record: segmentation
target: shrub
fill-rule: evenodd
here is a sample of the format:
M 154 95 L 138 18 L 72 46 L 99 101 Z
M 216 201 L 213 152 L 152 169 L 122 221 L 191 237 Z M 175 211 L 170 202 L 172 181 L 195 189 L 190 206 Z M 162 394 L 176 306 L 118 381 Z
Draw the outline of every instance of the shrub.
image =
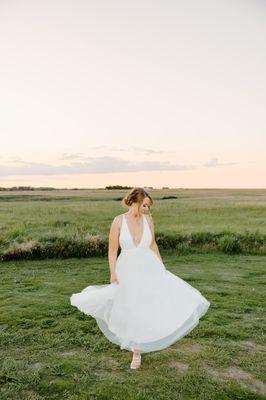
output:
M 48 233 L 37 240 L 31 240 L 20 242 L 18 238 L 5 249 L 8 244 L 6 241 L 0 242 L 1 260 L 4 261 L 20 259 L 64 258 L 75 257 L 104 256 L 108 254 L 108 237 L 98 234 L 94 235 L 88 232 L 85 236 L 82 233 L 76 232 L 69 236 L 58 236 Z M 197 232 L 190 234 L 166 234 L 160 233 L 156 235 L 156 239 L 159 249 L 174 250 L 181 254 L 191 253 L 199 250 L 204 252 L 217 251 L 221 251 L 228 254 L 248 253 L 259 254 L 266 254 L 266 235 L 258 232 L 253 233 L 247 232 L 240 234 L 225 231 L 220 233 L 202 232 Z
M 228 235 L 228 234 L 218 239 L 218 248 L 224 252 L 224 253 L 231 254 L 237 254 L 242 252 L 241 244 L 239 238 L 233 235 Z
M 5 261 L 19 259 L 31 259 L 36 257 L 37 255 L 37 258 L 41 258 L 41 255 L 44 250 L 44 246 L 42 244 L 35 240 L 29 240 L 31 241 L 19 243 L 15 242 L 2 254 L 2 261 Z

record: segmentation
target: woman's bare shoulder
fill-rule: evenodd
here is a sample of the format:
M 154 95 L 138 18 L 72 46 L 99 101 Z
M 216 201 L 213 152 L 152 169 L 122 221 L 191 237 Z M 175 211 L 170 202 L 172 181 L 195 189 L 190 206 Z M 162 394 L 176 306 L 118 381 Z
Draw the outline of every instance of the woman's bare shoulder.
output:
M 151 215 L 149 214 L 145 214 L 146 218 L 148 221 L 151 226 L 153 223 L 153 219 Z
M 122 218 L 124 214 L 118 214 L 120 215 L 116 215 L 113 219 L 113 222 L 112 223 L 117 226 L 119 227 L 121 226 Z

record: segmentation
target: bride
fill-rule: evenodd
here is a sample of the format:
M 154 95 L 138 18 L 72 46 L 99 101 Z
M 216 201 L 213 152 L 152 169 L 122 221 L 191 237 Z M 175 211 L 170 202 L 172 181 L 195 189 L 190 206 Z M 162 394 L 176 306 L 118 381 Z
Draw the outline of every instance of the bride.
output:
M 152 197 L 143 189 L 135 186 L 123 200 L 122 204 L 129 207 L 127 212 L 114 217 L 110 227 L 108 251 L 108 259 L 110 271 L 110 283 L 101 285 L 91 285 L 84 288 L 81 292 L 72 294 L 70 298 L 70 303 L 86 314 L 94 317 L 102 333 L 113 343 L 119 345 L 121 349 L 126 349 L 133 352 L 130 368 L 135 370 L 141 366 L 141 353 L 161 350 L 169 346 L 186 335 L 199 324 L 199 320 L 208 310 L 210 303 L 198 290 L 165 268 L 155 238 L 154 225 L 150 209 L 153 204 Z M 119 245 L 122 250 L 117 257 Z

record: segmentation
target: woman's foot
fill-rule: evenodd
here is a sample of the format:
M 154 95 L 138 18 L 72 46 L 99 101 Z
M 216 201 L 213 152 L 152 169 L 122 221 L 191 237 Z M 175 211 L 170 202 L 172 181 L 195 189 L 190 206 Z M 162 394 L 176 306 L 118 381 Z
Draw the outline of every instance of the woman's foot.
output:
M 131 370 L 132 369 L 136 369 L 140 367 L 141 363 L 141 353 L 135 352 L 133 352 L 133 356 L 132 361 L 130 365 Z

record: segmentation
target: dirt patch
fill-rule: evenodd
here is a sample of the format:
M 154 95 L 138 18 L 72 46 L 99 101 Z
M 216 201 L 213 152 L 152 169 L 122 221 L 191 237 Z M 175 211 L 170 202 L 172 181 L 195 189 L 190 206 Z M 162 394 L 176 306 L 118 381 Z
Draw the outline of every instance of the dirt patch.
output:
M 66 351 L 61 353 L 61 355 L 66 356 L 72 356 L 80 352 L 77 350 L 72 350 L 70 351 Z
M 30 366 L 34 369 L 39 369 L 43 367 L 43 364 L 39 362 L 33 364 Z
M 103 371 L 95 371 L 94 374 L 100 379 L 106 380 L 109 381 L 114 381 L 119 382 L 119 381 L 121 378 L 121 372 L 119 371 L 105 371 L 101 370 Z M 127 369 L 129 369 L 130 370 L 128 365 Z
M 207 346 L 203 345 L 204 344 L 194 343 L 190 343 L 181 345 L 180 346 L 178 349 L 179 351 L 185 354 L 194 354 L 199 353 L 207 349 Z
M 229 380 L 228 379 L 236 380 L 239 385 L 245 389 L 258 394 L 265 395 L 266 393 L 266 385 L 261 381 L 253 377 L 253 375 L 237 367 L 229 367 L 223 370 L 215 370 L 209 367 L 207 369 L 210 374 L 217 379 Z
M 184 363 L 178 362 L 180 361 L 170 360 L 172 361 L 168 361 L 167 364 L 168 366 L 176 368 L 179 371 L 177 372 L 183 373 L 187 372 L 187 371 L 189 367 L 189 365 Z
M 132 357 L 129 357 L 126 362 L 124 361 L 122 357 L 120 358 L 116 358 L 116 356 L 111 356 L 106 354 L 100 356 L 102 357 L 98 358 L 99 365 L 106 367 L 104 368 L 109 368 L 113 370 L 121 368 L 122 365 L 128 363 L 128 365 L 131 361 Z
M 168 348 L 163 349 L 160 351 L 163 355 L 163 353 L 168 354 L 172 354 L 177 353 L 180 351 L 177 349 L 172 347 L 168 347 Z
M 248 321 L 258 320 L 262 319 L 260 317 L 253 315 L 255 314 L 248 313 L 246 313 L 244 314 L 240 317 Z
M 240 341 L 239 344 L 246 349 L 257 350 L 255 351 L 262 352 L 266 352 L 266 346 L 249 341 Z
M 163 353 L 172 353 L 193 354 L 199 353 L 207 349 L 208 347 L 205 345 L 197 343 L 189 343 L 185 344 L 180 344 L 176 347 L 169 347 L 160 351 Z

